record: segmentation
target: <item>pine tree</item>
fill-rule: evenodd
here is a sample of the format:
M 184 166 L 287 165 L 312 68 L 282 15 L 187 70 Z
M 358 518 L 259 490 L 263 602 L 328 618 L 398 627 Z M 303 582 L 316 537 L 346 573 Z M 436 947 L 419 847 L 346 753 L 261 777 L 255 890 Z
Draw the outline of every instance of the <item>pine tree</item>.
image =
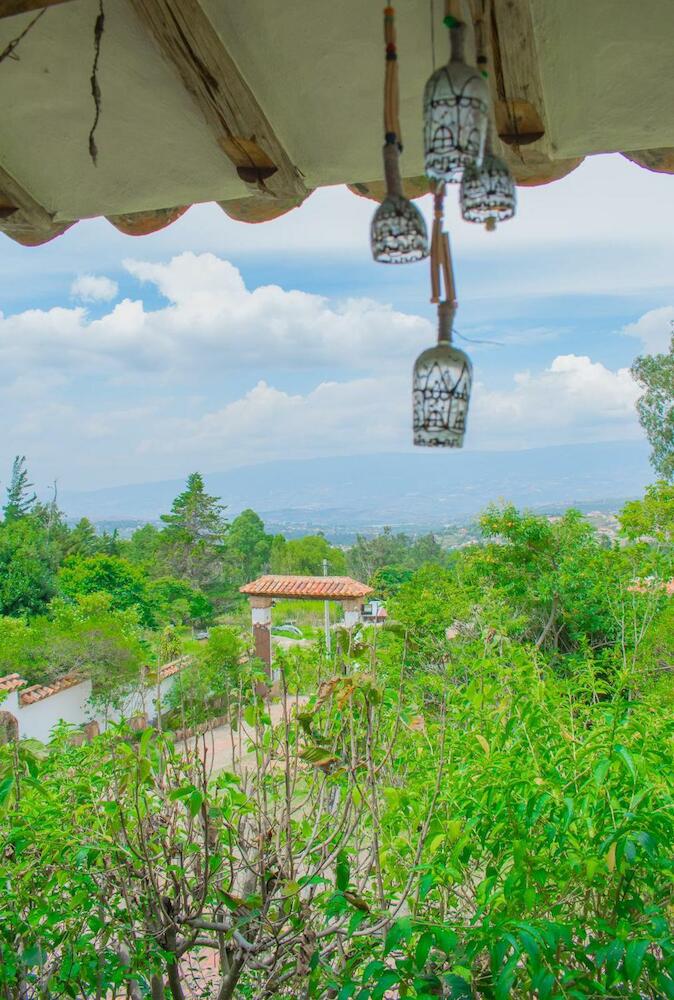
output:
M 100 540 L 96 534 L 95 528 L 91 521 L 83 516 L 69 532 L 67 540 L 67 551 L 68 555 L 76 555 L 87 556 L 95 554 L 100 550 Z
M 162 544 L 165 548 L 170 571 L 179 578 L 183 578 L 202 588 L 214 582 L 222 573 L 224 539 L 228 529 L 228 524 L 224 516 L 225 506 L 221 504 L 220 498 L 209 495 L 205 490 L 203 477 L 196 472 L 189 475 L 185 490 L 173 501 L 171 512 L 160 517 L 166 527 L 161 532 Z
M 3 509 L 5 522 L 9 522 L 20 519 L 30 513 L 34 506 L 37 498 L 35 492 L 31 493 L 32 485 L 28 480 L 25 456 L 15 456 L 10 481 L 7 491 L 7 500 Z

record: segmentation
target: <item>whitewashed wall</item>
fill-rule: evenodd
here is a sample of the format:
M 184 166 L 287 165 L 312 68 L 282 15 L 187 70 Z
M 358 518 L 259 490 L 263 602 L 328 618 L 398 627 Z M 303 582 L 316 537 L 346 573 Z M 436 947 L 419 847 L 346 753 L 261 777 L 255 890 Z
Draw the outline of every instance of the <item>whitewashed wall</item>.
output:
M 65 689 L 32 704 L 23 705 L 19 702 L 18 712 L 13 712 L 18 719 L 20 738 L 34 738 L 47 743 L 53 727 L 61 721 L 77 725 L 85 723 L 92 717 L 89 702 L 92 688 L 90 680 L 86 680 L 81 683 Z
M 136 715 L 146 712 L 150 720 L 154 719 L 157 713 L 156 703 L 157 699 L 157 685 L 150 685 L 143 694 L 140 690 L 133 691 L 125 700 L 119 708 L 114 708 L 109 711 L 106 722 L 118 722 L 124 719 L 129 719 Z M 170 690 L 176 681 L 178 674 L 173 674 L 161 682 L 159 688 L 159 697 L 162 713 L 167 711 L 167 697 Z M 96 716 L 102 729 L 104 720 Z
M 52 728 L 61 721 L 79 726 L 93 720 L 97 721 L 102 731 L 112 722 L 118 722 L 146 712 L 150 721 L 156 717 L 157 685 L 149 686 L 143 694 L 138 690 L 129 695 L 120 708 L 110 710 L 105 717 L 103 710 L 90 702 L 92 690 L 91 681 L 87 680 L 28 705 L 22 705 L 20 701 L 20 690 L 12 691 L 0 704 L 0 711 L 10 712 L 18 721 L 20 738 L 33 738 L 48 743 Z M 159 694 L 162 705 L 162 711 L 166 711 L 168 693 L 178 677 L 177 672 L 161 681 Z

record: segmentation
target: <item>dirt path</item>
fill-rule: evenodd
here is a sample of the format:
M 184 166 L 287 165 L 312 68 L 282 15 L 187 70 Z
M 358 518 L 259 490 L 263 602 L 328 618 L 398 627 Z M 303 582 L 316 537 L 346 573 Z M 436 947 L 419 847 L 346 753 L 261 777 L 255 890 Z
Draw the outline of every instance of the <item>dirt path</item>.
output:
M 234 757 L 233 750 L 236 755 L 237 764 L 246 768 L 253 767 L 255 763 L 255 755 L 246 751 L 247 742 L 255 733 L 243 723 L 240 732 L 232 733 L 230 725 L 221 726 L 176 745 L 193 747 L 196 739 L 199 747 L 202 749 L 209 771 L 213 774 L 232 768 Z M 283 721 L 283 703 L 277 700 L 268 706 L 268 713 L 274 726 Z M 288 715 L 291 716 L 296 705 L 303 706 L 309 699 L 305 696 L 288 698 Z M 243 749 L 240 757 L 239 746 Z

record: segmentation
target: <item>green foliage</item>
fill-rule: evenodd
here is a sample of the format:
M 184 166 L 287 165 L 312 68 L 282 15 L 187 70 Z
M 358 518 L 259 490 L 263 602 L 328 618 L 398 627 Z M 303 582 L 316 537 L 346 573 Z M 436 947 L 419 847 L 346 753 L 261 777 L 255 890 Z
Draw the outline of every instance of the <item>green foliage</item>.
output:
M 176 624 L 202 624 L 212 619 L 213 605 L 203 593 L 185 581 L 170 577 L 162 577 L 148 582 L 148 597 L 154 616 L 158 621 Z
M 649 486 L 643 499 L 629 502 L 623 507 L 619 517 L 622 533 L 630 539 L 650 538 L 667 545 L 674 541 L 674 485 L 662 480 Z
M 48 534 L 35 516 L 25 515 L 0 522 L 0 614 L 8 615 L 39 614 L 43 612 L 56 589 L 55 577 L 59 554 Z
M 247 508 L 232 521 L 226 539 L 226 570 L 229 583 L 233 591 L 246 582 L 253 580 L 269 568 L 273 537 L 265 532 L 263 520 L 252 510 Z
M 597 649 L 605 648 L 614 641 L 621 627 L 617 607 L 632 581 L 633 570 L 617 552 L 602 547 L 588 522 L 576 511 L 570 510 L 554 521 L 541 516 L 520 512 L 511 506 L 489 508 L 479 522 L 487 544 L 468 549 L 460 564 L 460 571 L 476 602 L 483 603 L 490 595 L 513 611 L 515 618 L 515 636 L 553 654 L 574 653 L 587 646 Z
M 196 587 L 204 588 L 214 584 L 222 572 L 224 552 L 224 541 L 228 526 L 224 514 L 225 509 L 219 499 L 206 493 L 203 478 L 199 473 L 192 473 L 188 478 L 185 490 L 174 500 L 170 513 L 162 515 L 161 519 L 165 526 L 161 534 L 161 544 L 163 555 L 172 575 L 186 580 Z
M 637 358 L 631 369 L 631 373 L 644 392 L 637 402 L 637 409 L 642 426 L 645 431 L 652 448 L 651 463 L 659 475 L 670 481 L 674 479 L 674 334 L 673 332 L 668 354 L 646 355 Z
M 91 676 L 96 691 L 105 694 L 122 689 L 137 678 L 143 653 L 137 617 L 133 611 L 117 612 L 111 609 L 109 595 L 95 594 L 67 602 L 55 601 L 50 605 L 49 613 L 26 620 L 0 616 L 0 676 L 17 670 L 30 683 L 44 683 L 74 670 Z
M 346 559 L 343 551 L 336 547 L 330 545 L 322 534 L 305 536 L 297 539 L 286 540 L 281 536 L 275 536 L 272 543 L 270 556 L 272 573 L 318 576 L 323 575 L 323 561 L 328 560 L 328 575 L 344 575 L 346 571 Z
M 263 997 L 266 983 L 286 977 L 271 995 L 341 996 L 383 1000 L 389 990 L 408 997 L 533 998 L 669 996 L 674 984 L 673 874 L 671 850 L 674 834 L 673 716 L 624 695 L 626 677 L 600 684 L 590 670 L 570 682 L 540 673 L 533 658 L 508 642 L 465 683 L 447 682 L 440 709 L 421 715 L 411 693 L 382 688 L 369 672 L 337 676 L 326 681 L 299 714 L 274 730 L 263 702 L 250 699 L 239 715 L 248 750 L 258 765 L 243 778 L 228 769 L 209 781 L 196 755 L 148 731 L 135 746 L 114 731 L 89 747 L 69 747 L 67 730 L 56 734 L 48 757 L 30 747 L 0 748 L 0 880 L 0 984 L 11 997 L 39 982 L 53 994 L 123 993 L 134 980 L 143 993 L 161 985 L 174 995 L 205 948 L 217 951 L 219 926 L 228 961 L 214 987 L 225 996 Z M 427 678 L 416 675 L 409 682 L 423 688 Z
M 162 575 L 160 554 L 161 550 L 161 533 L 154 524 L 146 524 L 135 531 L 130 539 L 124 542 L 122 548 L 122 555 L 130 561 L 141 566 L 149 573 L 153 575 Z
M 102 550 L 103 541 L 96 533 L 94 525 L 86 517 L 80 519 L 72 530 L 68 534 L 65 549 L 66 555 L 83 556 L 85 557 L 94 555 Z
M 446 630 L 458 620 L 465 620 L 470 614 L 471 604 L 469 595 L 462 589 L 454 575 L 437 565 L 427 565 L 414 574 L 409 581 L 401 586 L 397 597 L 388 604 L 391 616 L 402 625 L 419 641 L 443 640 Z
M 141 623 L 147 626 L 153 625 L 155 620 L 146 579 L 143 573 L 131 563 L 121 558 L 98 553 L 96 556 L 80 557 L 74 556 L 67 558 L 59 573 L 58 580 L 59 591 L 65 596 L 72 598 L 101 593 L 108 594 L 111 608 L 120 611 L 134 609 Z
M 7 522 L 15 521 L 28 515 L 34 507 L 36 500 L 36 495 L 32 490 L 32 485 L 28 480 L 25 456 L 16 456 L 12 466 L 10 481 L 6 491 L 7 497 L 5 505 L 3 509 L 4 519 Z
M 391 565 L 378 568 L 370 579 L 370 584 L 374 589 L 376 597 L 386 600 L 397 595 L 400 591 L 401 587 L 412 579 L 414 572 L 413 570 L 399 565 Z
M 428 562 L 446 565 L 446 555 L 433 534 L 427 534 L 415 539 L 403 533 L 395 533 L 387 526 L 382 533 L 371 538 L 358 535 L 355 543 L 348 551 L 348 571 L 356 578 L 377 587 L 379 596 L 385 597 L 394 592 L 399 582 L 404 582 L 405 571 L 408 571 L 407 578 L 416 570 Z M 389 580 L 394 590 L 386 592 L 387 584 L 386 577 L 381 576 L 382 571 L 389 574 Z
M 223 712 L 236 697 L 242 673 L 241 659 L 243 651 L 241 640 L 237 631 L 224 625 L 210 629 L 208 642 L 196 648 L 191 663 L 177 675 L 176 682 L 169 692 L 167 704 L 174 711 L 176 720 L 182 725 L 198 723 Z

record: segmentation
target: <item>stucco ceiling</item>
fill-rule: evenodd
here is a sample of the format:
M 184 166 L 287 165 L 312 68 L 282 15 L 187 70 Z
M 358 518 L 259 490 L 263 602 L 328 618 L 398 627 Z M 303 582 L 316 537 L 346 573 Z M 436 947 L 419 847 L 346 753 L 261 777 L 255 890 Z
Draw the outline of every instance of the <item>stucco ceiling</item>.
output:
M 138 2 L 107 0 L 100 60 L 101 116 L 97 134 L 98 163 L 95 167 L 88 154 L 88 135 L 94 112 L 90 83 L 98 0 L 70 0 L 47 10 L 9 58 L 0 63 L 0 167 L 58 223 L 96 215 L 118 215 L 207 201 L 226 201 L 250 197 L 251 189 L 238 175 L 185 84 L 138 15 Z M 546 180 L 569 169 L 585 154 L 674 146 L 674 75 L 670 68 L 674 18 L 673 0 L 589 0 L 493 0 L 500 43 L 516 61 L 519 45 L 537 81 L 517 95 L 506 79 L 506 97 L 528 97 L 539 103 L 546 134 L 530 147 L 505 150 L 512 162 Z M 380 5 L 362 0 L 296 0 L 271 3 L 267 0 L 201 0 L 201 5 L 308 190 L 321 185 L 375 180 L 381 176 L 381 103 L 383 52 Z M 434 8 L 436 64 L 447 56 L 447 37 L 440 22 L 442 0 L 402 0 L 397 11 L 405 176 L 422 175 L 421 100 L 424 83 L 432 68 L 431 13 Z M 30 21 L 34 12 L 0 19 L 0 52 Z

